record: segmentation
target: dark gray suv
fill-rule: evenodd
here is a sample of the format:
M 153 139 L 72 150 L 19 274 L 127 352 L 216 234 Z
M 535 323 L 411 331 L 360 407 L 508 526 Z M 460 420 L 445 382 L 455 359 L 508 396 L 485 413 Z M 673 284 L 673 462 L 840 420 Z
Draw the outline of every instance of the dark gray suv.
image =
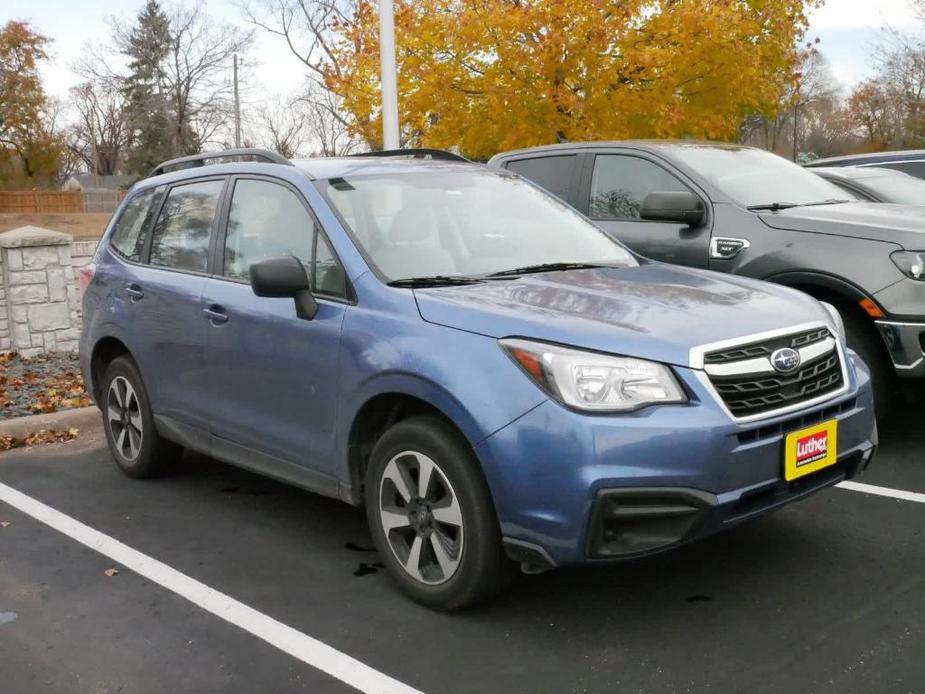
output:
M 519 173 L 562 198 L 640 255 L 661 261 L 734 273 L 791 286 L 838 306 L 848 329 L 848 341 L 871 366 L 880 415 L 886 411 L 897 382 L 920 389 L 925 375 L 925 208 L 857 202 L 835 185 L 771 152 L 735 145 L 681 141 L 624 141 L 562 144 L 500 153 L 488 165 Z

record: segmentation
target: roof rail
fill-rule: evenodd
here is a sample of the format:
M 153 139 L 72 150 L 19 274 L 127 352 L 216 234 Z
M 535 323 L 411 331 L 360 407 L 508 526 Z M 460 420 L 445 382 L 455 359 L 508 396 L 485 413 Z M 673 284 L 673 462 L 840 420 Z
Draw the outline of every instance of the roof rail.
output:
M 206 161 L 216 159 L 230 159 L 253 158 L 254 160 L 287 165 L 293 165 L 291 161 L 277 153 L 262 148 L 238 148 L 219 151 L 206 152 L 177 158 L 163 162 L 152 170 L 149 176 L 155 176 L 173 169 L 180 169 L 204 166 Z
M 446 150 L 427 148 L 409 148 L 405 149 L 383 150 L 353 154 L 348 156 L 398 157 L 401 156 L 409 156 L 415 158 L 428 158 L 436 160 L 458 161 L 463 162 L 470 162 L 470 160 L 458 154 Z

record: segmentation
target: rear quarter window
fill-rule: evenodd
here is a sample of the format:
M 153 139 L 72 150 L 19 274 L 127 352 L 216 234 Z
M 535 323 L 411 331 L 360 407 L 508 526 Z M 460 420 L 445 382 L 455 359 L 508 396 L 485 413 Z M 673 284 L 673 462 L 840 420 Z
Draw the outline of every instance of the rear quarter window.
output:
M 140 192 L 131 198 L 126 205 L 121 214 L 112 233 L 110 241 L 111 248 L 119 255 L 131 261 L 140 262 L 147 237 L 143 232 L 146 228 L 146 222 L 151 210 L 151 205 L 156 193 L 155 188 Z

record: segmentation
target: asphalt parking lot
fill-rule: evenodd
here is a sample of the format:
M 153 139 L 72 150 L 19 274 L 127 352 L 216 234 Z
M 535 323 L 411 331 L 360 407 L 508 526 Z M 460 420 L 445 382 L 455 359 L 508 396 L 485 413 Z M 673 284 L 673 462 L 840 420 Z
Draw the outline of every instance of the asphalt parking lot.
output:
M 189 456 L 172 476 L 148 483 L 129 480 L 115 470 L 99 432 L 88 432 L 73 442 L 0 454 L 0 495 L 15 490 L 103 534 L 107 541 L 164 563 L 138 572 L 103 554 L 0 499 L 0 581 L 0 689 L 4 694 L 66 692 L 351 692 L 343 680 L 366 683 L 368 691 L 486 692 L 925 692 L 925 506 L 919 496 L 906 500 L 835 488 L 707 541 L 668 554 L 605 568 L 565 570 L 521 578 L 510 593 L 488 606 L 458 615 L 433 614 L 400 596 L 377 565 L 361 511 L 198 456 Z M 881 432 L 881 452 L 861 483 L 925 494 L 925 406 L 904 409 Z M 270 643 L 292 645 L 286 653 Z M 163 584 L 182 586 L 181 595 Z

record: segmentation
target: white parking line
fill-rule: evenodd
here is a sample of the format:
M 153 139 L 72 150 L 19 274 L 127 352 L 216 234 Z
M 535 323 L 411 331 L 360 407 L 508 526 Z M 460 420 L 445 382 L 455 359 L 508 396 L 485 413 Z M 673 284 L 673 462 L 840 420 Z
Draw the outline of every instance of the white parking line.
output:
M 0 500 L 182 597 L 218 617 L 244 630 L 309 665 L 322 671 L 360 691 L 381 694 L 421 694 L 418 691 L 309 636 L 274 619 L 112 538 L 0 482 Z
M 850 481 L 845 481 L 835 485 L 841 488 L 853 491 L 892 498 L 920 503 L 925 503 L 925 493 L 912 492 L 908 491 L 885 487 L 877 486 Z

